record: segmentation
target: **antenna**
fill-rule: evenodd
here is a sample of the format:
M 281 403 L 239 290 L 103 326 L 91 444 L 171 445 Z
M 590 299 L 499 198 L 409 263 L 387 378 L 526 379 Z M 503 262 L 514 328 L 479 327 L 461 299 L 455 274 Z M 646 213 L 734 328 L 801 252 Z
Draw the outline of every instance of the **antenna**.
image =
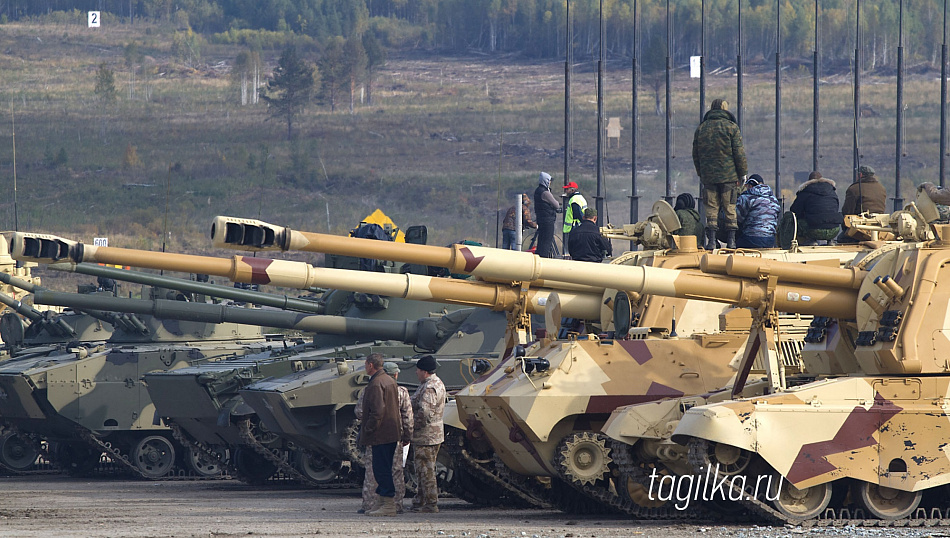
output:
M 13 153 L 13 182 L 14 204 L 14 219 L 15 221 L 14 230 L 18 232 L 18 219 L 17 196 L 17 185 L 16 162 L 15 130 L 15 115 L 13 102 L 11 100 L 12 137 Z
M 162 248 L 161 252 L 165 253 L 166 249 L 167 229 L 168 215 L 169 193 L 170 176 L 172 171 L 172 167 L 173 166 L 169 165 L 167 174 L 166 179 L 166 191 L 165 210 L 163 226 L 163 235 Z M 164 270 L 160 271 L 160 275 L 163 275 L 163 271 Z

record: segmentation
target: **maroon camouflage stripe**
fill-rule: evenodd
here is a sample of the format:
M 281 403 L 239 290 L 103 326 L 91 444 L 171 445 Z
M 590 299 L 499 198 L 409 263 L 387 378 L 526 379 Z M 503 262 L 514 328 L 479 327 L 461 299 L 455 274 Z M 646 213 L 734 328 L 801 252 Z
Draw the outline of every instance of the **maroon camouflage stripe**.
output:
M 643 365 L 652 358 L 652 354 L 644 340 L 621 340 L 619 342 L 621 346 L 639 365 Z
M 644 403 L 666 398 L 684 397 L 684 393 L 678 390 L 653 382 L 644 395 L 595 395 L 589 397 L 588 405 L 584 413 L 611 413 L 616 409 L 623 406 Z
M 249 257 L 241 257 L 241 261 L 251 267 L 252 273 L 251 283 L 256 284 L 270 284 L 270 279 L 267 273 L 267 267 L 274 261 L 270 259 Z
M 786 477 L 791 483 L 797 483 L 835 470 L 837 467 L 826 459 L 827 455 L 852 452 L 877 444 L 874 435 L 889 419 L 901 412 L 902 408 L 876 394 L 874 406 L 869 410 L 856 405 L 832 440 L 806 444 L 801 448 Z
M 473 271 L 481 262 L 485 256 L 475 257 L 473 253 L 467 248 L 461 247 L 460 251 L 462 255 L 465 260 L 464 272 L 469 273 Z

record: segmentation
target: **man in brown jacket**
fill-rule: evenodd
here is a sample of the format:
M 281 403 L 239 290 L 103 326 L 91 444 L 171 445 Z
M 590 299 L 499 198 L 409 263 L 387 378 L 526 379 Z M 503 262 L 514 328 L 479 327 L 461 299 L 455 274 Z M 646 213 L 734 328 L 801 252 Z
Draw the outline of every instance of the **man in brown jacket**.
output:
M 371 447 L 373 459 L 373 472 L 378 484 L 376 491 L 380 497 L 381 503 L 379 508 L 365 514 L 372 516 L 394 516 L 398 513 L 394 502 L 395 488 L 392 473 L 392 464 L 396 447 L 402 436 L 402 432 L 397 382 L 383 371 L 384 357 L 378 353 L 368 355 L 365 361 L 366 373 L 372 377 L 364 390 L 363 403 L 363 416 L 360 433 L 360 445 Z
M 887 196 L 886 189 L 877 178 L 874 170 L 871 166 L 863 165 L 858 168 L 857 180 L 848 187 L 841 212 L 845 218 L 849 215 L 859 215 L 866 212 L 874 214 L 886 213 L 886 200 Z M 849 228 L 842 222 L 842 232 L 838 238 L 838 243 L 851 243 L 861 240 L 869 240 L 870 236 L 862 232 L 855 230 L 849 232 Z

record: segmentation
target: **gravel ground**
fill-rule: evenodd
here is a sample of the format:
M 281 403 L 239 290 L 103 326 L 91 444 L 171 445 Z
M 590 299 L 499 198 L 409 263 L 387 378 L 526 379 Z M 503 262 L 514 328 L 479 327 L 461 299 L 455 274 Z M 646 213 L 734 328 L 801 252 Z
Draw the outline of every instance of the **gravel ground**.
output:
M 750 526 L 719 526 L 702 522 L 670 524 L 655 522 L 635 522 L 625 518 L 579 517 L 552 511 L 492 509 L 480 509 L 454 499 L 442 499 L 440 514 L 406 514 L 393 518 L 372 518 L 356 514 L 360 504 L 358 491 L 349 489 L 320 491 L 283 487 L 265 489 L 250 487 L 233 480 L 193 482 L 154 482 L 74 479 L 62 476 L 0 477 L 0 537 L 217 537 L 240 536 L 293 537 L 371 536 L 453 538 L 565 538 L 651 536 L 676 538 L 726 536 L 737 538 L 823 536 L 891 537 L 950 536 L 950 529 L 778 528 Z

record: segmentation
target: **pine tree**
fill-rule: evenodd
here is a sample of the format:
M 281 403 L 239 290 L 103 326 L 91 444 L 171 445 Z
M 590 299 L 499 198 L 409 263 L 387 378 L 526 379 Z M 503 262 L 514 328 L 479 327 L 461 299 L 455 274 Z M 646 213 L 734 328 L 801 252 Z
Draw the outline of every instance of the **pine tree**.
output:
M 295 46 L 289 45 L 282 53 L 273 77 L 261 91 L 260 95 L 271 107 L 271 116 L 284 119 L 287 123 L 288 139 L 293 139 L 293 123 L 297 115 L 302 112 L 317 84 L 318 74 L 315 66 L 299 57 Z

